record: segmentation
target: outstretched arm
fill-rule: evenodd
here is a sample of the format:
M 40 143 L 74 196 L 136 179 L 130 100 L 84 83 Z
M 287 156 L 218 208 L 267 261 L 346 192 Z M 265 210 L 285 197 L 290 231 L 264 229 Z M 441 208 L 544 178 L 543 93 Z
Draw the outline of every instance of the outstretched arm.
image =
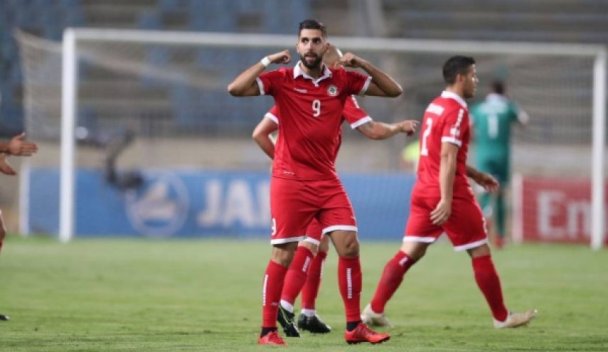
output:
M 276 123 L 268 118 L 264 117 L 258 124 L 255 128 L 251 136 L 258 145 L 271 160 L 274 159 L 274 153 L 275 147 L 270 135 L 275 131 L 276 131 L 278 127 Z
M 372 80 L 365 94 L 372 96 L 376 96 L 397 97 L 403 93 L 402 87 L 392 78 L 386 73 L 367 61 L 349 52 L 340 58 L 339 63 L 347 67 L 361 68 L 367 72 L 371 76 Z
M 413 120 L 406 120 L 396 123 L 386 123 L 374 121 L 371 121 L 362 125 L 356 128 L 358 131 L 368 138 L 374 140 L 381 140 L 389 138 L 393 136 L 398 133 L 404 133 L 410 137 L 415 131 L 419 121 Z
M 467 164 L 466 172 L 468 177 L 472 179 L 486 190 L 490 192 L 496 192 L 499 188 L 499 182 L 491 175 L 487 173 L 482 172 Z
M 15 136 L 8 142 L 0 142 L 0 153 L 5 153 L 10 155 L 21 156 L 30 156 L 37 152 L 38 148 L 36 144 L 25 140 L 25 133 L 22 133 L 16 136 Z
M 254 96 L 260 94 L 259 88 L 256 83 L 256 79 L 270 63 L 287 63 L 290 61 L 291 57 L 288 50 L 284 50 L 284 51 L 269 55 L 264 58 L 259 62 L 250 67 L 237 76 L 228 86 L 228 92 L 234 96 Z

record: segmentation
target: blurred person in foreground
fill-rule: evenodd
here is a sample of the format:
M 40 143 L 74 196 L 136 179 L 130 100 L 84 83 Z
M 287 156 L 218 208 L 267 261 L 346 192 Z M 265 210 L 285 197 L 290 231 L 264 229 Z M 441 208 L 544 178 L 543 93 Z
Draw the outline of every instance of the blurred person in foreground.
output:
M 8 156 L 30 156 L 37 152 L 38 148 L 36 144 L 25 140 L 25 133 L 18 134 L 20 135 L 15 136 L 7 142 L 0 142 L 0 173 L 7 175 L 13 176 L 17 174 L 13 167 L 8 162 Z M 1 210 L 0 211 L 0 253 L 1 253 L 5 237 L 7 232 L 5 222 L 3 218 Z M 0 321 L 5 321 L 9 320 L 9 315 L 0 314 Z
M 402 87 L 385 73 L 367 61 L 351 53 L 347 53 L 338 61 L 341 66 L 363 69 L 367 74 L 346 70 L 342 67 L 331 68 L 321 62 L 329 46 L 325 25 L 315 20 L 304 20 L 299 26 L 296 49 L 300 59 L 293 68 L 282 68 L 266 73 L 262 72 L 271 64 L 286 64 L 292 59 L 288 50 L 270 54 L 238 75 L 228 87 L 229 93 L 234 96 L 272 95 L 280 114 L 279 133 L 274 156 L 271 183 L 272 253 L 264 275 L 263 286 L 263 320 L 258 344 L 285 345 L 284 341 L 277 332 L 276 323 L 283 283 L 290 263 L 301 259 L 295 257 L 298 242 L 305 238 L 306 230 L 312 219 L 317 218 L 324 232 L 330 237 L 338 254 L 338 276 L 339 290 L 344 304 L 347 325 L 344 337 L 347 343 L 369 342 L 373 344 L 384 342 L 390 338 L 389 334 L 375 332 L 360 321 L 360 297 L 362 282 L 357 226 L 352 206 L 335 170 L 335 161 L 345 103 L 353 94 L 395 97 L 402 94 Z
M 323 235 L 323 229 L 317 219 L 313 218 L 306 231 L 306 238 L 299 243 L 292 261 L 286 274 L 279 304 L 278 320 L 287 337 L 299 337 L 298 328 L 313 333 L 327 333 L 331 332 L 331 327 L 322 321 L 316 313 L 315 305 L 321 281 L 322 267 L 329 248 L 329 237 Z M 367 138 L 375 140 L 383 140 L 401 132 L 411 135 L 415 132 L 417 121 L 406 120 L 399 123 L 390 124 L 374 121 L 365 110 L 359 106 L 355 96 L 351 96 L 345 101 L 341 119 L 348 122 L 352 129 L 356 129 Z M 271 136 L 279 127 L 281 116 L 276 104 L 265 115 L 255 128 L 252 137 L 259 146 L 270 158 L 274 160 L 275 146 Z M 323 58 L 324 65 L 331 68 L 337 68 L 338 62 L 342 54 L 335 46 L 330 44 Z M 294 323 L 294 302 L 301 290 L 302 294 L 302 309 L 297 321 L 297 329 Z M 336 157 L 340 145 L 341 133 L 339 133 L 334 158 Z
M 484 100 L 471 108 L 471 121 L 473 129 L 472 137 L 475 153 L 475 164 L 478 170 L 491 174 L 500 182 L 501 187 L 496 193 L 481 192 L 479 196 L 480 204 L 488 222 L 489 232 L 494 244 L 498 248 L 502 248 L 505 242 L 506 203 L 505 198 L 505 189 L 509 182 L 510 170 L 510 155 L 511 127 L 515 123 L 525 126 L 529 119 L 528 114 L 520 108 L 506 96 L 504 82 L 496 80 L 491 83 L 491 91 Z
M 435 98 L 426 109 L 422 123 L 420 138 L 420 156 L 417 173 L 417 179 L 412 192 L 410 213 L 400 249 L 386 265 L 370 304 L 365 307 L 362 316 L 364 322 L 372 325 L 391 326 L 384 314 L 385 306 L 400 285 L 407 271 L 425 255 L 427 248 L 445 232 L 456 251 L 467 251 L 471 259 L 475 280 L 491 311 L 495 328 L 510 328 L 526 325 L 537 314 L 535 309 L 520 313 L 512 313 L 505 307 L 500 280 L 494 266 L 487 240 L 484 217 L 471 189 L 467 176 L 491 192 L 500 187 L 496 179 L 467 165 L 467 157 L 470 134 L 469 114 L 465 100 L 474 96 L 478 82 L 474 58 L 454 55 L 443 65 L 443 75 L 446 87 L 439 97 Z

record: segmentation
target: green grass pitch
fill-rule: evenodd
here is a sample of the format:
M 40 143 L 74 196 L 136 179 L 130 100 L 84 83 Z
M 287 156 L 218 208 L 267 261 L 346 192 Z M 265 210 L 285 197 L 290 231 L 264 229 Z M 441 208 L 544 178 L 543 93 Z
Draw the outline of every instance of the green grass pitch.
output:
M 258 351 L 274 349 L 256 344 L 261 315 L 261 288 L 262 274 L 270 253 L 270 246 L 264 241 L 212 240 L 135 240 L 115 239 L 77 240 L 66 245 L 50 239 L 9 237 L 0 256 L 0 312 L 12 316 L 9 322 L 0 322 L 0 351 Z M 336 281 L 336 254 L 329 254 L 317 307 L 320 314 L 335 330 L 324 337 L 305 334 L 301 339 L 287 339 L 291 351 L 608 351 L 608 251 L 593 252 L 584 246 L 535 245 L 513 246 L 494 253 L 495 262 L 501 276 L 508 307 L 515 310 L 537 307 L 541 314 L 529 327 L 497 331 L 492 327 L 489 312 L 473 280 L 469 260 L 465 253 L 455 253 L 445 241 L 432 247 L 425 258 L 412 269 L 387 308 L 387 314 L 396 327 L 390 329 L 392 339 L 379 346 L 362 345 L 350 346 L 343 342 L 344 315 Z M 397 240 L 393 243 L 362 243 L 362 254 L 364 277 L 362 307 L 369 301 L 384 264 L 395 252 L 399 244 Z

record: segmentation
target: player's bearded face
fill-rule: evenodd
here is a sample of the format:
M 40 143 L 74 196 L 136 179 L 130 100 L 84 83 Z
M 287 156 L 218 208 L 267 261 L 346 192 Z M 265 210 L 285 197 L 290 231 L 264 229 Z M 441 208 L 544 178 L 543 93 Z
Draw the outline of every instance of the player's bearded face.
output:
M 305 53 L 304 55 L 300 54 L 300 59 L 304 66 L 308 68 L 309 69 L 315 69 L 320 67 L 322 59 L 322 55 L 319 55 L 313 52 L 308 52 L 310 53 Z
M 323 57 L 323 55 L 327 49 L 327 43 L 320 30 L 312 29 L 302 29 L 300 33 L 297 45 L 297 50 L 301 61 L 306 68 L 315 70 L 320 68 Z

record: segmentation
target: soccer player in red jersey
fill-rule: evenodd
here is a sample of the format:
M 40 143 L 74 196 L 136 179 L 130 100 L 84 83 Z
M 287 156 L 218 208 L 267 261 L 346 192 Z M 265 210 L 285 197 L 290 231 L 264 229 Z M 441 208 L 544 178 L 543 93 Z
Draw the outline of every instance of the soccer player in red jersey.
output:
M 292 261 L 285 278 L 280 302 L 278 320 L 287 336 L 294 337 L 299 337 L 298 328 L 314 333 L 329 333 L 332 329 L 320 319 L 316 313 L 315 305 L 320 283 L 322 266 L 328 251 L 328 236 L 323 236 L 321 226 L 317 220 L 313 219 L 306 232 L 306 238 L 299 243 L 294 257 L 298 259 Z M 351 96 L 344 105 L 343 118 L 350 124 L 351 128 L 356 129 L 368 138 L 379 140 L 388 138 L 401 131 L 405 131 L 409 135 L 415 132 L 417 121 L 407 120 L 399 123 L 389 124 L 375 121 L 370 118 L 366 111 L 359 107 L 355 97 Z M 270 136 L 278 129 L 280 115 L 277 107 L 273 106 L 254 130 L 252 137 L 264 152 L 272 159 L 274 158 L 274 144 Z M 341 55 L 340 51 L 334 46 L 330 45 L 324 57 L 324 63 L 330 67 L 334 67 Z M 302 290 L 302 312 L 298 318 L 297 329 L 293 320 L 294 316 L 294 301 Z
M 401 87 L 388 75 L 368 62 L 351 53 L 347 53 L 338 61 L 342 66 L 362 68 L 369 76 L 342 68 L 330 68 L 322 63 L 322 58 L 329 45 L 324 25 L 314 20 L 306 20 L 300 23 L 296 48 L 301 60 L 292 68 L 283 68 L 263 74 L 264 69 L 271 63 L 289 63 L 291 56 L 288 50 L 269 55 L 240 74 L 227 88 L 231 95 L 239 96 L 272 95 L 280 112 L 279 137 L 277 141 L 274 158 L 271 185 L 271 203 L 272 225 L 271 242 L 273 249 L 264 277 L 263 286 L 263 318 L 262 329 L 258 343 L 284 345 L 284 341 L 276 332 L 276 321 L 283 282 L 289 265 L 294 259 L 298 241 L 304 239 L 307 226 L 313 218 L 317 219 L 334 244 L 339 257 L 338 266 L 339 288 L 345 307 L 347 326 L 344 337 L 348 343 L 370 342 L 379 343 L 388 340 L 391 336 L 370 330 L 360 319 L 361 268 L 359 258 L 359 247 L 356 222 L 350 202 L 335 170 L 335 156 L 339 142 L 340 128 L 345 102 L 354 94 L 396 97 L 402 93 Z
M 426 109 L 421 126 L 420 153 L 416 182 L 411 196 L 411 211 L 400 250 L 386 265 L 371 303 L 363 310 L 362 319 L 369 324 L 383 326 L 390 325 L 384 314 L 385 305 L 400 285 L 407 270 L 424 256 L 427 249 L 444 231 L 457 251 L 467 251 L 471 259 L 475 279 L 490 308 L 496 328 L 517 327 L 527 324 L 536 314 L 536 309 L 520 313 L 510 313 L 504 304 L 500 280 L 492 260 L 483 215 L 468 182 L 467 176 L 490 191 L 495 191 L 500 185 L 491 175 L 480 172 L 466 164 L 470 134 L 469 112 L 465 100 L 474 96 L 478 82 L 474 58 L 455 55 L 443 65 L 443 74 L 447 87 Z
M 38 148 L 36 144 L 25 140 L 25 133 L 21 133 L 7 142 L 0 142 L 0 173 L 8 175 L 16 175 L 16 172 L 8 162 L 7 159 L 9 155 L 20 156 L 30 156 L 37 152 Z M 4 220 L 2 216 L 2 212 L 0 210 L 0 253 L 3 245 L 3 241 L 6 235 L 6 228 Z M 8 316 L 0 313 L 0 321 L 10 320 Z
M 298 319 L 297 327 L 302 330 L 306 330 L 312 333 L 327 333 L 331 332 L 331 327 L 321 320 L 316 313 L 315 305 L 320 285 L 322 269 L 329 248 L 328 237 L 322 235 L 322 228 L 318 221 L 313 218 L 306 231 L 306 238 L 300 242 L 295 252 L 304 252 L 304 262 L 297 268 L 296 262 L 292 261 L 285 278 L 282 292 L 278 318 L 287 336 L 298 337 L 299 333 L 293 322 L 293 305 L 298 293 L 302 292 L 302 311 Z M 255 128 L 252 134 L 252 138 L 270 159 L 274 159 L 274 140 L 271 136 L 278 128 L 278 109 L 274 105 Z

